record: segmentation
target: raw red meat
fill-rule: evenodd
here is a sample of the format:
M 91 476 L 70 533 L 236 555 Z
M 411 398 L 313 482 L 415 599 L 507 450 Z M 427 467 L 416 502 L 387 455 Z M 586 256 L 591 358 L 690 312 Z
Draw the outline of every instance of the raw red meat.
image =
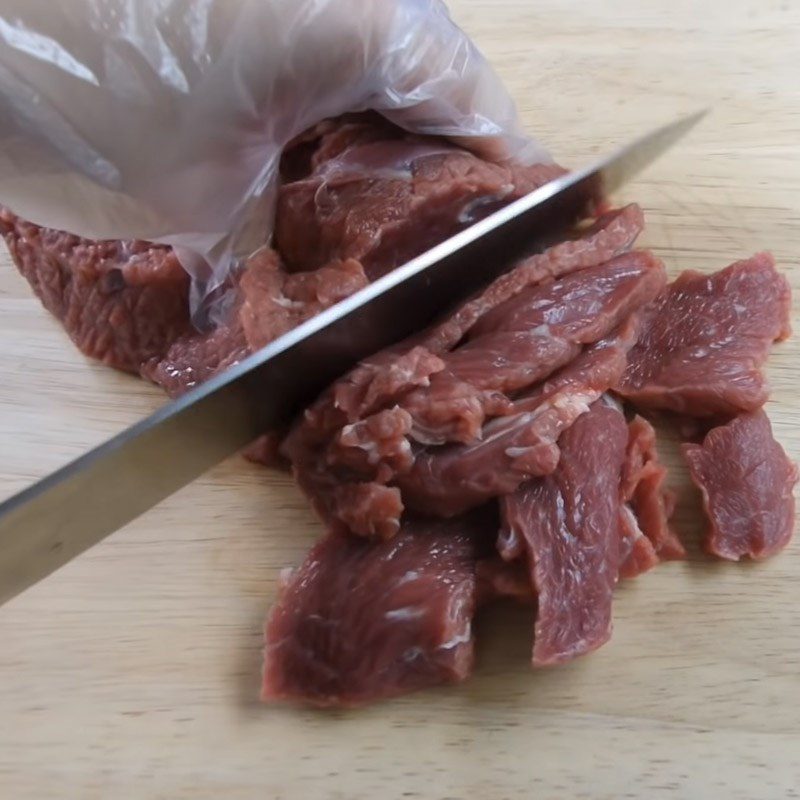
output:
M 620 509 L 620 557 L 619 578 L 632 578 L 650 570 L 658 564 L 660 560 L 651 541 L 641 530 L 639 523 L 630 506 L 626 503 L 622 503 Z
M 434 353 L 441 353 L 453 348 L 483 314 L 514 296 L 528 286 L 539 284 L 550 278 L 559 278 L 576 271 L 604 263 L 630 249 L 643 227 L 643 215 L 639 206 L 632 204 L 620 209 L 606 213 L 572 239 L 553 245 L 541 253 L 529 257 L 509 271 L 501 275 L 475 297 L 447 316 L 421 336 L 419 343 Z
M 326 439 L 332 431 L 393 403 L 407 390 L 419 386 L 427 386 L 432 375 L 444 369 L 445 365 L 436 355 L 443 355 L 457 344 L 482 314 L 515 295 L 527 286 L 540 282 L 554 275 L 561 275 L 610 260 L 631 243 L 641 229 L 641 211 L 634 205 L 620 211 L 608 214 L 585 234 L 586 238 L 557 245 L 521 263 L 510 272 L 500 277 L 475 298 L 467 302 L 429 330 L 412 339 L 413 347 L 401 344 L 369 358 L 350 373 L 342 378 L 309 409 L 301 432 L 313 440 Z
M 251 353 L 239 316 L 233 316 L 231 322 L 220 326 L 208 333 L 202 333 L 193 329 L 175 339 L 165 353 L 142 364 L 139 373 L 145 378 L 159 385 L 172 397 L 176 397 L 197 386 L 223 370 L 239 362 Z
M 477 561 L 476 572 L 478 584 L 478 605 L 489 603 L 495 600 L 509 598 L 528 604 L 534 600 L 528 567 L 520 560 L 508 562 L 497 556 Z
M 557 165 L 505 166 L 489 163 L 443 140 L 413 136 L 371 115 L 333 127 L 323 126 L 300 141 L 305 168 L 297 166 L 297 154 L 288 153 L 292 166 L 284 170 L 297 178 L 288 180 L 280 188 L 275 233 L 276 245 L 291 270 L 315 270 L 333 259 L 355 258 L 363 264 L 370 279 L 376 278 L 498 208 L 565 173 Z
M 635 310 L 650 301 L 664 284 L 663 266 L 647 252 L 631 252 L 603 264 L 573 273 L 556 281 L 530 286 L 488 311 L 474 325 L 461 345 L 442 357 L 445 367 L 431 377 L 430 386 L 418 388 L 400 401 L 400 406 L 409 412 L 413 421 L 411 438 L 422 444 L 440 444 L 451 441 L 468 443 L 478 438 L 487 413 L 503 414 L 505 399 L 495 393 L 500 392 L 509 397 L 544 379 L 577 356 L 583 345 L 595 342 L 607 335 Z
M 312 272 L 286 274 L 276 251 L 265 248 L 249 258 L 240 283 L 243 299 L 239 314 L 248 344 L 252 350 L 256 350 L 320 312 L 366 286 L 368 281 L 361 264 L 353 259 L 343 261 L 335 260 Z
M 666 409 L 694 416 L 730 415 L 759 408 L 767 400 L 768 392 L 761 369 L 773 341 L 784 339 L 790 334 L 790 290 L 786 279 L 777 272 L 771 254 L 761 253 L 747 260 L 738 262 L 710 276 L 695 272 L 684 272 L 658 299 L 640 341 L 631 353 L 630 364 L 617 390 L 638 407 Z
M 562 456 L 556 471 L 550 476 L 528 482 L 501 500 L 504 536 L 518 543 L 512 549 L 522 549 L 527 559 L 537 604 L 532 663 L 538 667 L 564 662 L 598 648 L 610 638 L 612 594 L 618 577 L 620 500 L 618 491 L 627 438 L 625 417 L 611 405 L 598 401 L 564 433 L 559 442 Z
M 552 282 L 525 289 L 487 313 L 490 322 L 476 322 L 466 342 L 451 352 L 435 356 L 419 346 L 402 357 L 411 364 L 390 382 L 383 376 L 399 358 L 396 348 L 367 362 L 337 384 L 301 419 L 284 444 L 284 454 L 292 461 L 298 480 L 325 520 L 343 522 L 351 531 L 365 535 L 390 536 L 397 530 L 403 503 L 422 512 L 451 516 L 514 488 L 529 477 L 552 472 L 559 456 L 555 441 L 577 415 L 618 380 L 625 363 L 625 353 L 636 337 L 628 327 L 619 342 L 613 338 L 578 362 L 546 388 L 515 399 L 515 394 L 533 385 L 577 357 L 583 344 L 596 341 L 656 296 L 665 283 L 663 265 L 648 253 L 634 252 Z M 371 393 L 371 401 L 363 400 L 376 382 L 400 391 Z M 580 386 L 574 376 L 589 381 Z M 398 484 L 400 493 L 386 484 Z
M 313 272 L 292 274 L 286 272 L 277 253 L 270 248 L 263 248 L 247 260 L 234 292 L 234 298 L 225 321 L 209 334 L 191 331 L 175 340 L 163 358 L 152 360 L 143 367 L 142 375 L 159 384 L 173 396 L 179 395 L 208 379 L 309 318 L 365 286 L 367 279 L 360 264 L 353 260 L 333 262 Z
M 356 705 L 468 676 L 473 656 L 471 621 L 477 605 L 508 597 L 536 607 L 534 665 L 558 663 L 599 647 L 611 633 L 611 593 L 616 582 L 686 553 L 669 525 L 673 504 L 650 424 L 638 416 L 626 427 L 621 408 L 605 393 L 612 387 L 634 404 L 713 419 L 759 408 L 768 394 L 760 369 L 773 340 L 788 336 L 789 289 L 765 253 L 709 276 L 686 272 L 664 291 L 664 267 L 647 252 L 629 252 L 644 223 L 638 205 L 604 214 L 566 240 L 522 261 L 428 329 L 366 360 L 322 394 L 279 446 L 330 529 L 299 569 L 283 575 L 279 599 L 267 623 L 263 695 L 323 705 Z M 0 209 L 0 228 L 21 271 L 83 352 L 159 383 L 173 396 L 184 392 L 445 237 L 564 172 L 557 165 L 503 166 L 487 163 L 445 141 L 409 135 L 371 113 L 322 122 L 296 139 L 282 158 L 274 247 L 261 249 L 229 280 L 217 330 L 200 333 L 189 324 L 189 281 L 169 248 L 141 242 L 94 242 L 31 225 Z M 703 444 L 683 448 L 712 523 L 705 547 L 723 558 L 766 557 L 784 546 L 793 532 L 795 468 L 775 441 L 762 410 L 710 431 Z M 281 435 L 275 431 L 253 443 L 247 457 L 274 465 Z M 496 498 L 500 498 L 504 523 L 499 535 Z
M 482 439 L 472 444 L 432 448 L 419 452 L 410 471 L 396 478 L 407 508 L 439 516 L 451 516 L 496 497 L 512 492 L 530 477 L 550 474 L 556 467 L 562 454 L 557 444 L 559 437 L 613 385 L 625 368 L 627 353 L 636 340 L 638 325 L 636 318 L 630 320 L 613 336 L 590 347 L 571 364 L 529 395 L 516 401 L 508 413 L 491 421 L 485 426 Z
M 671 560 L 685 558 L 686 552 L 678 537 L 669 527 L 669 519 L 674 499 L 664 485 L 667 471 L 658 459 L 655 429 L 644 419 L 637 415 L 629 425 L 629 435 L 621 483 L 622 498 L 631 516 L 623 511 L 623 551 L 620 572 L 623 577 L 633 577 L 661 560 Z
M 745 556 L 755 559 L 765 558 L 776 553 L 786 546 L 793 533 L 795 506 L 793 488 L 798 479 L 797 466 L 789 460 L 781 446 L 774 439 L 768 417 L 762 409 L 754 413 L 742 414 L 726 425 L 714 428 L 706 436 L 702 445 L 684 444 L 683 450 L 693 480 L 702 491 L 705 510 L 709 520 L 709 530 L 705 540 L 705 548 L 710 554 L 735 561 Z
M 290 269 L 312 270 L 286 276 L 275 251 L 263 251 L 248 262 L 242 281 L 244 299 L 239 313 L 250 349 L 257 348 L 326 307 L 367 285 L 362 262 L 372 278 L 389 270 L 469 223 L 480 207 L 489 212 L 564 172 L 560 167 L 545 165 L 511 169 L 489 164 L 442 141 L 409 136 L 375 115 L 360 115 L 337 122 L 325 122 L 301 138 L 284 156 L 283 173 L 286 179 L 280 190 L 276 220 L 275 241 Z
M 142 363 L 163 355 L 174 340 L 191 330 L 188 311 L 188 278 L 171 249 L 140 241 L 91 241 L 63 232 L 37 226 L 0 207 L 0 231 L 16 264 L 44 305 L 63 325 L 79 349 L 85 354 L 113 367 L 136 373 Z
M 0 232 L 5 236 L 15 261 L 49 310 L 57 316 L 83 352 L 159 383 L 173 396 L 190 389 L 302 321 L 364 286 L 368 280 L 361 263 L 350 256 L 362 256 L 371 276 L 379 275 L 481 216 L 565 172 L 554 164 L 513 167 L 490 164 L 443 140 L 408 135 L 373 113 L 326 121 L 298 139 L 284 156 L 275 237 L 281 253 L 266 248 L 252 257 L 233 282 L 228 312 L 215 330 L 198 334 L 191 326 L 188 313 L 188 279 L 170 248 L 143 242 L 97 242 L 38 227 L 4 211 L 0 215 Z M 283 268 L 288 261 L 290 267 L 314 270 L 291 275 Z
M 301 568 L 283 577 L 278 599 L 267 621 L 264 674 L 262 694 L 265 699 L 294 699 L 320 706 L 337 705 L 353 706 L 438 684 L 463 681 L 470 673 L 473 661 L 472 619 L 477 603 L 476 561 L 488 555 L 497 517 L 490 510 L 452 521 L 408 521 L 390 542 L 376 542 L 345 535 L 330 534 L 312 549 Z

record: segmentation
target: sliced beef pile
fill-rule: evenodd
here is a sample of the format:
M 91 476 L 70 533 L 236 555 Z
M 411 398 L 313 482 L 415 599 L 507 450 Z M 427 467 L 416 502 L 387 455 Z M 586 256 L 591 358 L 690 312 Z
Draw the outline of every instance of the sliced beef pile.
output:
M 293 465 L 296 477 L 325 520 L 364 535 L 391 536 L 398 528 L 403 507 L 443 516 L 455 515 L 512 490 L 529 477 L 551 473 L 559 460 L 557 438 L 590 404 L 618 381 L 625 367 L 625 352 L 636 342 L 635 312 L 655 298 L 666 282 L 663 265 L 647 252 L 618 253 L 631 245 L 642 224 L 640 211 L 634 207 L 605 219 L 613 234 L 605 227 L 592 229 L 580 243 L 570 242 L 520 264 L 433 328 L 368 360 L 331 387 L 294 426 L 282 449 Z M 558 263 L 562 278 L 554 281 L 552 265 Z
M 258 442 L 250 457 L 272 462 L 279 450 L 329 530 L 299 568 L 282 573 L 279 595 L 267 621 L 263 696 L 324 706 L 357 705 L 468 677 L 474 659 L 473 618 L 480 605 L 510 598 L 530 609 L 534 631 L 532 662 L 537 667 L 558 664 L 594 650 L 611 637 L 613 592 L 618 582 L 687 554 L 670 521 L 675 503 L 647 413 L 658 411 L 696 420 L 707 436 L 683 447 L 692 477 L 702 492 L 709 521 L 705 550 L 724 559 L 763 558 L 784 547 L 793 531 L 795 467 L 774 439 L 762 407 L 769 393 L 761 369 L 773 342 L 789 335 L 789 288 L 765 253 L 708 276 L 688 271 L 667 286 L 664 267 L 649 251 L 631 249 L 644 224 L 641 210 L 633 204 L 587 221 L 565 240 L 512 266 L 490 285 L 416 335 L 368 358 L 322 393 L 285 435 L 274 433 Z M 3 210 L 0 226 L 16 262 L 47 308 L 58 317 L 83 352 L 154 381 L 177 396 L 459 229 L 564 172 L 557 165 L 509 166 L 488 163 L 446 142 L 408 135 L 373 115 L 353 115 L 320 124 L 297 139 L 283 155 L 274 242 L 252 256 L 228 284 L 222 324 L 200 333 L 189 323 L 187 278 L 170 249 L 139 242 L 94 242 L 37 227 Z
M 662 265 L 648 253 L 628 250 L 641 227 L 641 212 L 633 206 L 602 217 L 572 239 L 518 265 L 430 329 L 363 362 L 324 393 L 291 430 L 282 446 L 300 483 L 331 530 L 348 548 L 379 554 L 406 540 L 408 519 L 440 531 L 441 519 L 456 524 L 500 506 L 495 555 L 474 556 L 475 596 L 469 607 L 507 597 L 531 605 L 534 616 L 533 666 L 555 665 L 597 649 L 611 637 L 612 594 L 619 579 L 637 576 L 663 561 L 685 558 L 686 551 L 670 523 L 675 501 L 658 455 L 655 428 L 635 411 L 668 410 L 710 425 L 732 421 L 710 431 L 703 444 L 684 447 L 694 479 L 703 490 L 711 523 L 705 549 L 724 558 L 763 557 L 784 547 L 793 530 L 795 468 L 774 440 L 761 406 L 768 394 L 761 368 L 772 342 L 789 334 L 789 290 L 770 257 L 762 254 L 707 277 L 687 272 L 665 287 Z M 299 640 L 274 627 L 274 617 L 267 629 L 265 697 L 286 696 L 312 703 L 364 702 L 397 692 L 396 674 L 404 657 L 395 655 L 387 680 L 359 697 L 320 697 L 321 675 L 310 676 L 290 691 L 274 689 L 274 646 L 295 646 Z M 327 621 L 340 616 L 340 593 L 332 592 L 312 616 Z M 326 644 L 302 638 L 304 658 L 328 665 Z M 375 588 L 372 600 L 349 612 L 367 625 L 374 618 L 364 610 L 381 607 L 385 593 Z M 350 680 L 334 669 L 335 680 L 363 687 L 363 653 L 351 667 Z M 302 607 L 306 590 L 317 603 L 320 595 L 296 581 L 292 607 Z M 325 555 L 315 550 L 315 570 L 337 562 L 338 550 Z M 462 680 L 465 674 L 446 671 L 436 681 Z M 447 616 L 439 616 L 433 632 L 446 630 Z

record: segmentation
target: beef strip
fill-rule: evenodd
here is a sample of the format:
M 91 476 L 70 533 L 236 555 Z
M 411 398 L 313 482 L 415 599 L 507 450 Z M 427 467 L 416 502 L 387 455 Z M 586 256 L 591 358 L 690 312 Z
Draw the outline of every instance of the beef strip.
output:
M 366 286 L 368 281 L 361 264 L 355 260 L 334 260 L 313 272 L 286 274 L 277 252 L 265 248 L 249 259 L 241 280 L 243 300 L 239 314 L 248 344 L 252 350 L 256 350 L 315 315 Z
M 541 253 L 531 256 L 497 278 L 487 287 L 431 328 L 421 336 L 418 343 L 434 353 L 441 353 L 453 348 L 484 314 L 514 296 L 527 287 L 541 283 L 549 278 L 560 278 L 573 272 L 607 262 L 630 249 L 643 228 L 643 215 L 639 206 L 632 204 L 602 215 L 587 228 L 577 233 L 575 237 L 553 245 Z
M 620 557 L 619 578 L 633 578 L 656 567 L 660 561 L 652 542 L 643 532 L 639 526 L 639 522 L 629 504 L 623 502 L 620 506 Z
M 527 561 L 537 603 L 532 662 L 535 667 L 558 664 L 589 652 L 604 644 L 610 638 L 612 593 L 617 581 L 619 564 L 620 477 L 627 439 L 625 420 L 619 410 L 602 402 L 597 402 L 562 435 L 559 444 L 562 456 L 557 468 L 551 476 L 527 482 L 501 500 L 503 527 L 501 550 L 508 557 L 515 558 L 522 552 Z
M 755 559 L 762 559 L 777 553 L 790 541 L 794 528 L 795 503 L 793 489 L 798 477 L 797 468 L 774 438 L 768 417 L 763 410 L 738 416 L 729 423 L 710 430 L 701 444 L 684 444 L 683 449 L 693 481 L 701 490 L 709 527 L 705 540 L 705 550 L 718 557 L 735 561 L 745 556 Z
M 171 396 L 177 396 L 199 384 L 330 306 L 365 286 L 367 279 L 360 264 L 355 260 L 335 261 L 313 272 L 292 274 L 286 272 L 277 252 L 269 248 L 263 248 L 249 258 L 233 289 L 233 299 L 224 321 L 209 333 L 189 332 L 175 340 L 162 360 L 151 360 L 142 370 L 142 375 L 161 385 Z
M 401 531 L 388 543 L 331 533 L 313 548 L 301 567 L 283 576 L 278 599 L 267 621 L 262 695 L 266 699 L 293 699 L 320 706 L 353 706 L 438 684 L 460 682 L 469 675 L 473 661 L 472 619 L 478 600 L 476 563 L 490 554 L 492 537 L 497 525 L 494 509 L 487 509 L 459 519 L 447 521 L 406 520 Z
M 656 302 L 640 341 L 631 354 L 629 367 L 616 389 L 637 407 L 665 409 L 700 417 L 727 416 L 759 408 L 767 400 L 768 392 L 761 369 L 773 341 L 785 339 L 790 333 L 790 290 L 786 279 L 777 272 L 771 254 L 761 253 L 747 260 L 737 262 L 713 275 L 685 272 L 671 284 Z
M 621 491 L 624 504 L 622 526 L 623 534 L 620 573 L 623 577 L 633 577 L 650 568 L 660 561 L 686 558 L 686 552 L 678 537 L 669 527 L 669 520 L 674 502 L 673 494 L 664 486 L 667 472 L 659 460 L 656 448 L 656 434 L 651 424 L 639 415 L 629 423 L 626 456 L 622 472 Z

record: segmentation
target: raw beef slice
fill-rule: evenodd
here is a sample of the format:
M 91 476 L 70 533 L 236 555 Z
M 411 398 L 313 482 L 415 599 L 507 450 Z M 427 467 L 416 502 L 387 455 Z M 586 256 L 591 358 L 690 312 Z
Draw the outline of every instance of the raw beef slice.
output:
M 631 204 L 602 215 L 587 228 L 577 231 L 575 236 L 548 248 L 523 260 L 512 269 L 496 278 L 489 286 L 424 333 L 418 343 L 434 353 L 441 353 L 453 348 L 485 313 L 527 288 L 551 279 L 560 278 L 573 272 L 602 264 L 629 250 L 642 230 L 644 223 L 643 212 L 637 204 Z
M 746 556 L 755 559 L 765 558 L 778 552 L 788 543 L 793 533 L 795 504 L 793 488 L 797 480 L 797 469 L 773 437 L 770 423 L 764 411 L 760 410 L 754 413 L 742 414 L 726 425 L 714 428 L 706 436 L 702 445 L 686 444 L 682 448 L 693 479 L 702 492 L 705 510 L 709 521 L 709 529 L 705 541 L 705 549 L 711 554 L 734 561 Z
M 620 574 L 624 577 L 632 577 L 652 567 L 661 560 L 681 559 L 686 557 L 685 549 L 676 535 L 669 527 L 669 520 L 674 504 L 674 496 L 664 485 L 667 472 L 659 460 L 656 448 L 656 433 L 650 423 L 637 415 L 630 423 L 626 456 L 622 472 L 621 492 L 624 504 L 622 525 L 623 533 Z
M 81 352 L 120 370 L 138 372 L 141 364 L 162 356 L 175 339 L 189 331 L 188 296 L 189 280 L 171 249 L 141 241 L 94 241 L 28 223 L 0 206 L 0 231 L 19 270 L 28 281 L 44 305 L 63 325 Z
M 561 459 L 555 472 L 550 476 L 529 482 L 501 500 L 503 526 L 499 546 L 505 557 L 514 559 L 521 551 L 527 560 L 537 602 L 532 661 L 535 667 L 562 663 L 600 647 L 610 638 L 612 594 L 617 581 L 619 565 L 620 476 L 628 436 L 624 416 L 613 407 L 599 400 L 564 433 L 559 441 Z
M 773 341 L 785 339 L 790 333 L 790 290 L 786 279 L 777 272 L 771 254 L 762 253 L 711 275 L 688 271 L 679 276 L 654 304 L 649 323 L 631 354 L 629 367 L 616 390 L 637 406 L 670 410 L 693 416 L 730 415 L 759 408 L 766 401 L 768 392 L 761 369 Z
M 477 601 L 476 562 L 490 552 L 497 521 L 491 508 L 453 521 L 408 521 L 390 542 L 376 542 L 347 535 L 330 534 L 312 549 L 302 566 L 283 578 L 278 600 L 267 622 L 262 696 L 266 699 L 294 699 L 320 706 L 352 706 L 442 683 L 460 682 L 469 675 L 473 661 L 472 619 Z

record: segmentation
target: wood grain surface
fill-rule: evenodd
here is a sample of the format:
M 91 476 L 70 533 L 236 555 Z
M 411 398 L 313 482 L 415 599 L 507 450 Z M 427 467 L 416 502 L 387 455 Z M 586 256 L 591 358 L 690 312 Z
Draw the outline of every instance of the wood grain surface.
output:
M 772 561 L 757 565 L 712 564 L 693 550 L 691 561 L 666 565 L 618 590 L 613 641 L 601 651 L 574 664 L 532 674 L 528 667 L 530 614 L 500 609 L 479 623 L 479 663 L 474 678 L 463 687 L 430 691 L 358 712 L 326 713 L 261 706 L 257 701 L 262 620 L 272 600 L 279 568 L 297 563 L 321 529 L 290 481 L 233 458 L 0 610 L 0 798 L 58 798 L 439 798 L 787 798 L 800 796 L 800 541 Z M 516 96 L 525 122 L 566 165 L 577 165 L 652 126 L 709 103 L 715 108 L 702 127 L 620 196 L 643 203 L 650 221 L 645 240 L 675 273 L 684 268 L 711 270 L 761 249 L 772 249 L 796 290 L 800 290 L 800 4 L 787 0 L 451 0 L 453 15 L 487 53 Z M 6 497 L 157 407 L 164 399 L 155 388 L 84 360 L 38 304 L 3 252 L 0 281 L 0 493 Z M 777 348 L 768 367 L 775 391 L 769 409 L 777 435 L 794 458 L 800 457 L 800 337 Z M 673 453 L 671 481 L 681 494 L 677 523 L 690 540 L 697 536 L 697 502 Z

